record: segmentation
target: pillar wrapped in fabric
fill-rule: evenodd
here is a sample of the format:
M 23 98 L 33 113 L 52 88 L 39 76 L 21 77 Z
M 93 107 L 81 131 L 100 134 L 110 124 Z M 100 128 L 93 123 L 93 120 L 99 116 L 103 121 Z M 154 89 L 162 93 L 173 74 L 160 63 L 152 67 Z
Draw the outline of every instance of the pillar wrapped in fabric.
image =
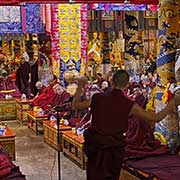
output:
M 159 11 L 158 18 L 159 16 L 158 29 L 158 50 L 157 48 L 158 58 L 157 65 L 158 69 L 157 69 L 161 79 L 161 84 L 166 88 L 157 92 L 156 93 L 158 98 L 156 104 L 156 112 L 160 111 L 163 107 L 165 107 L 167 103 L 170 99 L 169 98 L 169 93 L 170 89 L 168 88 L 175 82 L 173 82 L 175 77 L 174 72 L 175 63 L 176 45 L 175 47 L 176 38 L 178 37 L 179 33 L 180 26 L 178 22 L 180 17 L 179 13 L 180 9 L 180 1 L 176 0 L 177 1 L 165 0 L 161 0 L 159 3 Z M 179 143 L 179 118 L 177 113 L 172 113 L 174 114 L 167 115 L 163 120 L 156 124 L 155 130 L 159 132 L 163 135 L 164 135 L 167 141 L 168 146 L 174 150 Z

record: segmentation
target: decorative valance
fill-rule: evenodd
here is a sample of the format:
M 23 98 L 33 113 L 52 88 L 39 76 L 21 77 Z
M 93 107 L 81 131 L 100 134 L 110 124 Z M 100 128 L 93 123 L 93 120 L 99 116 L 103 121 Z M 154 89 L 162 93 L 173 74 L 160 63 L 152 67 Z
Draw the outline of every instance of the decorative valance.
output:
M 40 14 L 41 14 L 41 9 L 40 4 L 27 4 L 24 6 L 0 6 L 0 33 L 2 34 L 11 33 L 18 34 L 27 33 L 31 34 L 36 33 L 44 33 L 45 31 Z

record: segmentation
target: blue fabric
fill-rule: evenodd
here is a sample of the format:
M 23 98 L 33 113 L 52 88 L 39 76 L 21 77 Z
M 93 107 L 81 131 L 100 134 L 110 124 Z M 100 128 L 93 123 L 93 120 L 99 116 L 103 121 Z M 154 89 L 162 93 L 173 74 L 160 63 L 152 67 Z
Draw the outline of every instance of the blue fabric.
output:
M 161 100 L 163 95 L 163 93 L 162 92 L 158 92 L 157 94 L 156 92 L 156 99 Z
M 31 33 L 29 34 L 36 33 L 45 33 L 45 27 L 43 25 L 41 18 L 41 11 L 40 4 L 26 4 L 26 33 Z
M 110 3 L 112 4 L 108 4 L 108 8 L 107 9 L 110 10 L 114 10 L 112 11 L 119 10 L 147 10 L 147 5 L 145 4 L 116 4 Z M 94 10 L 106 10 L 106 7 L 107 7 L 105 3 L 100 3 L 94 6 Z M 88 10 L 90 9 L 90 5 L 88 3 Z
M 158 58 L 157 65 L 158 67 L 171 62 L 175 60 L 175 58 L 176 52 L 172 52 L 174 53 L 171 53 L 167 55 L 163 55 L 159 57 Z
M 4 22 L 0 23 L 0 31 L 1 35 L 3 33 L 22 33 L 22 26 L 21 22 Z

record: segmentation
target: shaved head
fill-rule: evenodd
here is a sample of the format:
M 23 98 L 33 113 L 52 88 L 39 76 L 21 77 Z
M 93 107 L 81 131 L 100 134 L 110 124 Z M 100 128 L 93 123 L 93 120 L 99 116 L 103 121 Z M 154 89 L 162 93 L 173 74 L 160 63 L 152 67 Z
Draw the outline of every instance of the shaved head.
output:
M 129 82 L 129 77 L 128 73 L 124 70 L 118 70 L 114 72 L 112 79 L 112 84 L 114 88 L 119 88 L 117 89 L 125 88 Z

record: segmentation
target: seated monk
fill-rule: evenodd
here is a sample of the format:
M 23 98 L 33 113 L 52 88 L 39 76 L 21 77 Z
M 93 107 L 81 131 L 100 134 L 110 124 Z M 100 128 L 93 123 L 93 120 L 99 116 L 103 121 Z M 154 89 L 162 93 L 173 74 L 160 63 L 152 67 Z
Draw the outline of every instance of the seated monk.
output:
M 32 100 L 32 104 L 35 106 L 39 106 L 40 107 L 45 111 L 46 111 L 50 108 L 52 108 L 56 106 L 64 104 L 64 102 L 68 101 L 70 97 L 69 93 L 67 93 L 65 89 L 61 88 L 62 90 L 62 92 L 60 93 L 55 91 L 54 87 L 57 87 L 55 86 L 60 84 L 57 81 L 57 79 L 50 75 L 49 78 L 48 86 L 43 88 L 42 92 L 36 97 Z
M 151 128 L 150 123 L 132 115 L 131 115 L 128 122 L 128 130 L 126 134 L 126 138 L 125 140 L 126 144 L 125 149 L 125 157 L 128 158 L 140 158 L 150 156 L 158 155 L 167 153 L 168 149 L 167 146 L 163 145 L 157 140 L 154 137 L 153 132 Z M 147 102 L 147 97 L 146 99 L 142 92 L 140 85 L 136 84 L 138 85 L 134 85 L 133 92 L 134 101 L 140 106 L 145 109 Z
M 2 70 L 0 81 L 0 98 L 7 98 L 7 96 L 8 94 L 8 97 L 19 98 L 21 97 L 21 94 L 18 89 L 14 81 L 12 81 L 10 77 L 9 77 L 7 72 L 6 70 Z

